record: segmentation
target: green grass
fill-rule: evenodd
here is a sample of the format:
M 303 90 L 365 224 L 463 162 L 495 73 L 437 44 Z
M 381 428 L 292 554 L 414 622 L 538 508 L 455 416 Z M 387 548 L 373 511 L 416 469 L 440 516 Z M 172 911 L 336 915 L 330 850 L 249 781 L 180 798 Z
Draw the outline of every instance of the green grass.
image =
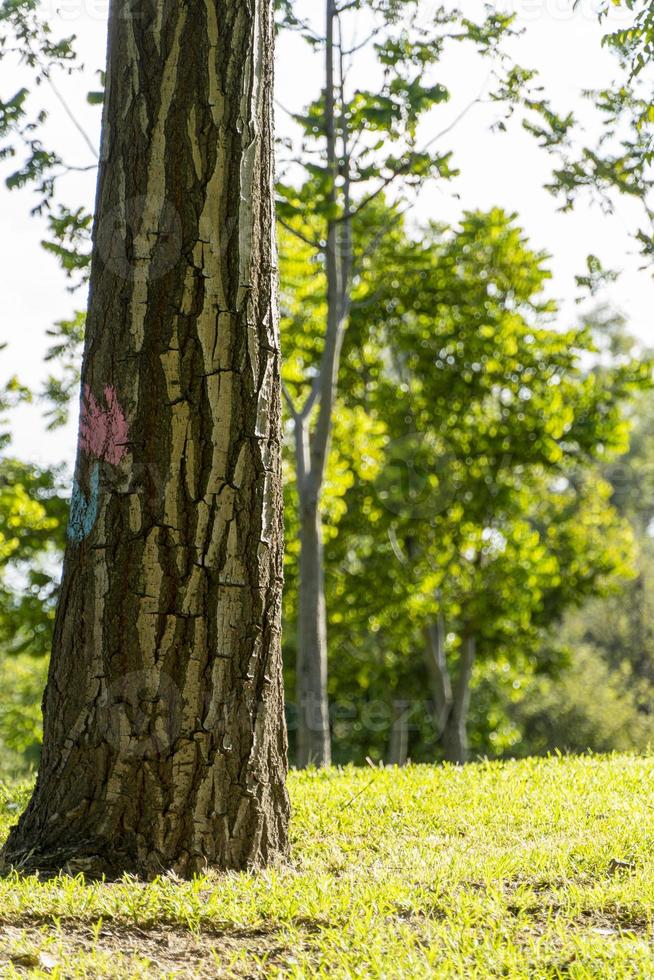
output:
M 654 760 L 620 756 L 481 764 L 459 769 L 434 767 L 294 773 L 289 781 L 294 808 L 292 862 L 257 875 L 213 876 L 187 883 L 165 878 L 152 883 L 85 884 L 82 878 L 61 878 L 47 882 L 14 876 L 0 881 L 0 976 L 71 977 L 328 977 L 332 978 L 511 977 L 654 977 Z M 0 788 L 0 838 L 25 802 L 28 787 Z

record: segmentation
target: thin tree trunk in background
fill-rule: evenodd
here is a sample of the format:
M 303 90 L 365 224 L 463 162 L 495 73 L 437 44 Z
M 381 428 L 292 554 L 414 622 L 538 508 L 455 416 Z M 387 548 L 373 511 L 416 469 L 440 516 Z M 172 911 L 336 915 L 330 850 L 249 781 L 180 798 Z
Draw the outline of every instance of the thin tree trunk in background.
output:
M 321 499 L 331 439 L 341 353 L 350 304 L 352 253 L 351 234 L 349 165 L 344 165 L 346 174 L 343 192 L 345 215 L 341 221 L 328 218 L 325 252 L 325 264 L 327 284 L 327 318 L 324 347 L 319 372 L 309 399 L 301 412 L 294 412 L 301 533 L 297 667 L 298 767 L 331 765 L 331 742 L 327 692 L 328 660 L 323 557 Z M 339 154 L 337 149 L 334 60 L 335 50 L 334 24 L 338 17 L 335 0 L 326 0 L 326 51 L 325 128 L 327 144 L 327 166 L 330 182 L 330 203 L 336 210 L 338 203 Z M 342 123 L 343 160 L 347 161 L 346 129 Z M 315 426 L 310 432 L 311 411 L 317 402 L 318 408 Z
M 409 745 L 409 733 L 408 716 L 411 704 L 405 700 L 393 701 L 393 718 L 389 750 L 389 764 L 402 767 L 407 764 Z
M 443 732 L 442 741 L 446 761 L 462 765 L 468 760 L 467 719 L 470 700 L 470 683 L 476 655 L 476 645 L 474 635 L 463 635 L 462 646 L 458 671 L 452 694 L 452 706 Z
M 169 0 L 144 0 L 127 16 L 126 5 L 114 0 L 110 9 L 108 75 L 85 353 L 79 447 L 65 567 L 44 710 L 44 749 L 35 795 L 5 848 L 4 863 L 30 869 L 153 875 L 169 869 L 186 876 L 210 866 L 239 869 L 260 865 L 287 849 L 286 745 L 280 651 L 280 613 L 282 578 L 281 435 L 273 197 L 272 79 L 274 33 L 270 0 L 207 0 L 191 6 Z
M 322 529 L 318 508 L 310 505 L 304 509 L 301 501 L 298 631 L 297 689 L 299 706 L 297 751 L 298 765 L 302 767 L 312 764 L 325 766 L 331 764 L 331 747 L 327 682 L 327 636 Z
M 452 708 L 453 695 L 450 675 L 446 657 L 445 640 L 445 627 L 442 614 L 435 623 L 431 623 L 426 626 L 424 632 L 424 653 L 428 674 L 433 705 L 433 714 L 436 731 L 439 737 L 443 732 Z

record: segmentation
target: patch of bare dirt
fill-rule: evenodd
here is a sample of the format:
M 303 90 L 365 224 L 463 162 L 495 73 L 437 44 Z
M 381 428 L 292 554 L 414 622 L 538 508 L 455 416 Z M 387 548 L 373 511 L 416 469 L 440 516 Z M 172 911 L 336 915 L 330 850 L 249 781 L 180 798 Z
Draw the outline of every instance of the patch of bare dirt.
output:
M 88 957 L 87 976 L 108 977 L 125 977 L 132 976 L 197 978 L 203 980 L 220 977 L 266 977 L 268 967 L 281 967 L 292 953 L 284 946 L 278 929 L 233 930 L 229 932 L 195 933 L 172 926 L 165 926 L 145 929 L 114 922 L 101 923 L 97 927 L 64 920 L 54 924 L 50 921 L 39 924 L 32 919 L 9 925 L 0 923 L 0 976 L 10 964 L 20 974 L 26 975 L 56 972 L 67 976 L 67 965 Z M 115 957 L 115 971 L 107 972 L 106 961 Z M 228 965 L 242 953 L 251 954 L 239 962 Z M 251 956 L 263 959 L 263 965 L 252 964 Z M 133 975 L 130 970 L 130 962 L 139 969 Z

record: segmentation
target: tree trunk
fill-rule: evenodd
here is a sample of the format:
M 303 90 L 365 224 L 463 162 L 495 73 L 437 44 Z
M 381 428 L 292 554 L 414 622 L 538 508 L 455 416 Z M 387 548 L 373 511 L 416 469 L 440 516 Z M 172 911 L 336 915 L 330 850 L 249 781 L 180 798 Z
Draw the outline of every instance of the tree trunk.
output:
M 450 675 L 446 657 L 445 640 L 445 628 L 442 615 L 439 615 L 437 622 L 428 624 L 425 628 L 424 635 L 425 643 L 423 647 L 429 680 L 433 707 L 433 715 L 434 723 L 438 737 L 442 735 L 452 708 L 453 695 Z
M 327 685 L 328 669 L 321 510 L 320 503 L 331 440 L 341 352 L 351 301 L 352 230 L 350 217 L 341 221 L 328 218 L 325 252 L 325 268 L 327 284 L 327 319 L 321 364 L 310 395 L 302 411 L 294 411 L 298 489 L 300 500 L 300 546 L 297 676 L 298 724 L 298 766 L 331 764 L 331 742 L 329 726 Z M 336 47 L 333 27 L 338 14 L 335 0 L 326 0 L 325 123 L 327 150 L 327 168 L 330 179 L 330 203 L 335 210 L 338 204 L 339 159 L 337 149 L 334 60 Z M 345 182 L 344 198 L 347 215 L 350 208 L 350 177 Z M 310 429 L 312 409 L 317 402 L 318 410 L 314 429 Z M 344 124 L 341 136 L 345 140 Z
M 241 869 L 262 864 L 287 850 L 286 744 L 280 650 L 280 604 L 282 580 L 281 433 L 273 198 L 272 73 L 274 33 L 270 0 L 207 0 L 191 6 L 169 0 L 144 0 L 128 15 L 126 3 L 114 0 L 110 11 L 108 73 L 85 355 L 79 449 L 63 581 L 44 708 L 44 744 L 41 768 L 32 801 L 4 848 L 5 867 L 151 876 L 169 869 L 186 876 L 206 868 Z
M 461 765 L 466 763 L 468 756 L 467 721 L 470 699 L 470 684 L 476 653 L 475 637 L 471 635 L 465 635 L 463 639 L 458 673 L 453 692 L 452 706 L 443 733 L 442 742 L 444 750 L 445 760 Z
M 303 506 L 301 501 L 298 633 L 297 684 L 298 707 L 297 748 L 297 763 L 300 768 L 310 765 L 327 766 L 331 764 L 331 747 L 327 682 L 327 639 L 322 530 L 319 509 L 314 503 Z
M 408 719 L 410 708 L 410 702 L 403 700 L 393 701 L 393 718 L 389 748 L 389 764 L 401 767 L 405 766 L 408 758 L 409 742 L 409 730 Z

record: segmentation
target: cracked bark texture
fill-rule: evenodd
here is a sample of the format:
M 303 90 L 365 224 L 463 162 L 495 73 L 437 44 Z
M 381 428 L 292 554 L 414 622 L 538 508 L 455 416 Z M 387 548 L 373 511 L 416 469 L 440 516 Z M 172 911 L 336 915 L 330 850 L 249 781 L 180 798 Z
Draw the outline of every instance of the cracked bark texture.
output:
M 287 750 L 280 654 L 280 614 L 282 579 L 281 424 L 274 232 L 272 101 L 273 26 L 271 0 L 113 0 L 110 10 L 108 72 L 82 385 L 108 417 L 118 404 L 126 425 L 104 425 L 108 445 L 98 448 L 97 433 L 81 438 L 75 474 L 85 519 L 72 522 L 44 707 L 44 751 L 34 796 L 3 850 L 4 867 L 117 875 L 127 871 L 149 877 L 169 869 L 186 876 L 210 867 L 240 869 L 258 866 L 286 852 L 289 807 L 285 786 Z

